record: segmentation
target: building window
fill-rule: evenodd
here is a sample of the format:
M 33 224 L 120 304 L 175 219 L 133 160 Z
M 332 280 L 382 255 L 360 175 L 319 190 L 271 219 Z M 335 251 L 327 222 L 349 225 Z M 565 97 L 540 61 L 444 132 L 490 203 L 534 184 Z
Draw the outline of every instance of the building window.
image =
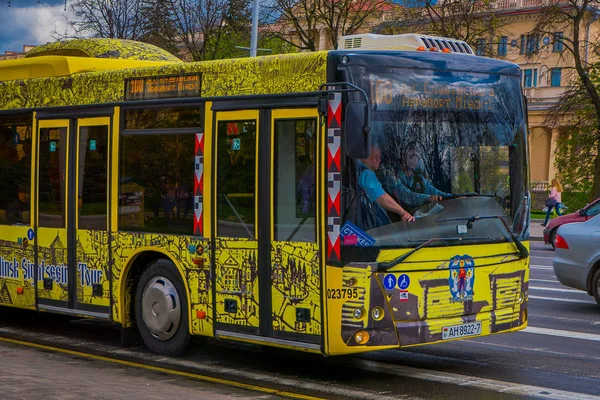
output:
M 527 54 L 532 54 L 538 51 L 539 49 L 539 35 L 527 35 L 526 40 L 526 50 Z
M 0 225 L 23 224 L 27 226 L 30 222 L 30 202 L 31 168 L 32 122 L 32 113 L 11 115 L 7 114 L 0 116 Z
M 564 36 L 564 32 L 555 32 L 553 36 L 553 52 L 562 52 L 564 47 L 563 40 Z
M 521 43 L 520 48 L 520 54 L 524 54 L 525 52 L 525 47 L 526 39 L 525 35 L 521 35 L 520 39 Z
M 481 56 L 485 55 L 486 51 L 486 40 L 483 38 L 479 38 L 477 39 L 476 48 L 476 55 Z
M 498 56 L 506 56 L 507 54 L 507 40 L 508 40 L 507 36 L 503 36 L 499 38 L 498 49 Z
M 551 70 L 551 86 L 561 86 L 561 69 L 559 68 L 555 68 Z
M 537 69 L 527 69 L 523 70 L 523 87 L 528 88 L 537 86 L 537 79 L 538 73 Z

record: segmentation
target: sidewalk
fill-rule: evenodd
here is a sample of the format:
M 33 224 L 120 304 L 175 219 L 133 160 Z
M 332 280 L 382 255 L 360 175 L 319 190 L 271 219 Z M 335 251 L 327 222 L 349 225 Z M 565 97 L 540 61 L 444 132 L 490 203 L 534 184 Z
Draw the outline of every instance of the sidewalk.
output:
M 530 240 L 533 241 L 539 241 L 543 242 L 543 231 L 544 227 L 540 224 L 544 222 L 542 219 L 531 219 L 530 232 Z

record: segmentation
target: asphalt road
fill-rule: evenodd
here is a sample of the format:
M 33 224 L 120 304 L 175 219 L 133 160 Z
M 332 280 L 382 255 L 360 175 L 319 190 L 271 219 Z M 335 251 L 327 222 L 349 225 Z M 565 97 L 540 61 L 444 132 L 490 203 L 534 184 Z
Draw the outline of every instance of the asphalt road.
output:
M 323 398 L 399 399 L 513 399 L 536 398 L 573 400 L 586 399 L 600 400 L 600 307 L 586 293 L 565 288 L 556 280 L 551 266 L 554 253 L 540 242 L 532 242 L 529 302 L 529 327 L 526 331 L 414 348 L 409 350 L 380 352 L 359 356 L 335 357 L 331 358 L 223 342 L 193 343 L 185 354 L 177 358 L 159 357 L 148 352 L 141 346 L 119 348 L 119 334 L 114 328 L 87 321 L 72 321 L 64 317 L 37 315 L 2 311 L 0 319 L 0 336 L 18 338 L 125 360 L 239 382 L 250 385 Z M 11 360 L 0 353 L 0 372 L 11 367 Z M 4 352 L 18 348 L 17 344 L 3 344 Z M 144 374 L 127 372 L 133 374 L 132 385 Z M 177 383 L 178 388 L 194 388 L 189 384 Z M 93 367 L 102 361 L 92 360 L 87 365 Z M 18 380 L 18 371 L 10 381 Z M 139 399 L 145 394 L 141 387 Z M 98 365 L 100 371 L 106 366 Z

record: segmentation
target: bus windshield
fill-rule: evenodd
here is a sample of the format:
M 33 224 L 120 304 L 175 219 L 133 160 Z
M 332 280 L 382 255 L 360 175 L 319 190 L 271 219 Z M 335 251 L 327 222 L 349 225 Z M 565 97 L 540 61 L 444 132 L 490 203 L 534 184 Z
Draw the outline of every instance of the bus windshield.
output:
M 353 81 L 368 93 L 372 111 L 372 143 L 370 157 L 360 160 L 348 158 L 345 162 L 342 234 L 342 246 L 414 247 L 432 238 L 462 239 L 467 243 L 509 241 L 510 234 L 503 225 L 507 225 L 515 236 L 522 236 L 525 231 L 527 201 L 526 134 L 519 79 L 508 75 L 418 69 L 358 67 L 350 71 Z M 402 222 L 400 214 L 382 200 L 386 194 L 415 218 L 414 222 Z M 486 218 L 474 225 L 471 220 L 476 216 L 502 216 L 504 222 L 498 218 Z

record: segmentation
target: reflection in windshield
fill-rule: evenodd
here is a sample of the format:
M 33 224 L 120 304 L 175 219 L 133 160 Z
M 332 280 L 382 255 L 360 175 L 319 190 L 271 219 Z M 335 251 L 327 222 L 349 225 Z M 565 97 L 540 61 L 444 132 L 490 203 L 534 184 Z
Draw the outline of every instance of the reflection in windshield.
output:
M 447 219 L 477 215 L 504 215 L 513 232 L 518 235 L 522 232 L 526 201 L 526 146 L 522 106 L 518 79 L 511 76 L 455 72 L 357 67 L 353 74 L 359 85 L 370 92 L 373 111 L 371 156 L 364 160 L 346 160 L 343 235 L 343 245 L 356 245 L 353 235 L 366 236 L 374 246 L 414 246 L 433 237 L 453 237 L 460 233 L 465 239 L 487 241 L 509 239 L 499 220 L 489 219 L 472 226 L 465 232 L 461 231 L 463 223 Z M 416 222 L 406 222 L 415 217 Z

